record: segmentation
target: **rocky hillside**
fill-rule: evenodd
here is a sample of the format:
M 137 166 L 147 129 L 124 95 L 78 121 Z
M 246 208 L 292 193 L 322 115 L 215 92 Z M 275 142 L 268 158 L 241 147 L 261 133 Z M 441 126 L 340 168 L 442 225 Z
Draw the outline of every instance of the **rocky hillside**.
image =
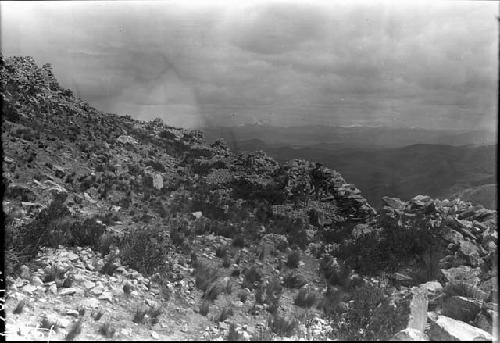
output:
M 491 331 L 497 316 L 497 212 L 460 201 L 436 200 L 421 195 L 406 203 L 394 198 L 384 198 L 384 210 L 377 214 L 355 186 L 346 182 L 338 172 L 304 160 L 293 160 L 281 165 L 264 153 L 232 153 L 222 139 L 207 145 L 200 132 L 169 127 L 160 120 L 141 122 L 128 117 L 102 113 L 58 85 L 49 64 L 39 68 L 31 57 L 12 57 L 1 60 L 3 115 L 2 120 L 4 211 L 6 218 L 6 331 L 8 339 L 60 339 L 205 340 L 320 339 L 401 339 L 414 337 L 429 339 L 491 339 Z

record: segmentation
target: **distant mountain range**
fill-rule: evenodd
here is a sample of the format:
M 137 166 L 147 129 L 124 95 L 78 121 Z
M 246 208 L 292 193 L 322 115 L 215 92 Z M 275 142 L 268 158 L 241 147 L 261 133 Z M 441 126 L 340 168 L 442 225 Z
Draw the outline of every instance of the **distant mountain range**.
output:
M 317 145 L 321 147 L 328 146 L 329 150 L 335 149 L 379 147 L 384 148 L 394 148 L 417 144 L 434 144 L 460 146 L 465 145 L 491 145 L 497 143 L 497 133 L 493 130 L 474 130 L 468 131 L 446 130 L 430 130 L 415 128 L 362 127 L 340 127 L 318 126 L 286 127 L 277 127 L 262 125 L 246 125 L 233 127 L 203 128 L 208 142 L 223 136 L 230 146 L 239 149 L 242 142 L 253 140 L 260 140 L 267 146 L 279 146 L 300 147 Z
M 208 130 L 207 135 L 209 139 L 212 134 L 222 135 L 233 149 L 241 151 L 263 150 L 281 162 L 296 158 L 304 158 L 321 163 L 328 167 L 338 171 L 357 186 L 373 206 L 380 207 L 383 195 L 398 197 L 407 200 L 418 194 L 426 194 L 432 197 L 451 198 L 457 196 L 469 201 L 482 204 L 487 207 L 496 209 L 496 143 L 488 133 L 478 131 L 466 132 L 436 131 L 412 129 L 364 128 L 316 128 L 317 136 L 313 137 L 314 127 L 298 128 L 281 128 L 272 133 L 269 127 L 236 127 L 233 132 L 227 128 L 217 130 Z M 427 141 L 427 144 L 414 144 L 421 141 Z M 254 138 L 246 140 L 251 134 L 255 134 Z M 329 130 L 331 137 L 324 135 Z M 300 138 L 305 138 L 301 145 Z

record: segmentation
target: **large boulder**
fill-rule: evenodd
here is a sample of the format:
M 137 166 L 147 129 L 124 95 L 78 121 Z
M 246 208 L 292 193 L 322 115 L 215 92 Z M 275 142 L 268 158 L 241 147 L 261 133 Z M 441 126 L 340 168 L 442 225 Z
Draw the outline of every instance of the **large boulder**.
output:
M 469 266 L 460 266 L 456 267 L 447 269 L 441 269 L 442 277 L 448 282 L 459 283 L 463 283 L 472 285 L 477 286 L 480 280 L 479 278 L 480 272 L 480 268 L 472 268 Z
M 481 302 L 474 299 L 470 299 L 462 296 L 456 296 L 448 297 L 443 303 L 442 314 L 454 319 L 466 322 L 470 322 L 474 320 L 479 313 L 481 308 Z
M 428 307 L 427 290 L 425 287 L 413 287 L 411 291 L 412 291 L 412 299 L 410 303 L 410 315 L 408 324 L 408 328 L 416 330 L 422 333 L 424 332 L 427 321 L 427 311 Z
M 159 174 L 155 173 L 154 175 L 153 173 L 153 187 L 156 189 L 161 190 L 163 187 L 163 178 L 161 174 Z
M 460 254 L 464 257 L 468 265 L 473 266 L 471 267 L 476 267 L 479 265 L 480 261 L 480 251 L 478 247 L 478 246 L 471 242 L 470 241 L 462 240 L 459 245 L 459 250 Z
M 492 341 L 493 337 L 487 332 L 481 329 L 468 324 L 443 315 L 438 315 L 434 313 L 429 313 L 430 327 L 428 333 L 430 339 L 436 341 Z
M 134 145 L 138 143 L 133 137 L 126 135 L 122 135 L 117 138 L 117 141 L 123 144 L 134 144 Z

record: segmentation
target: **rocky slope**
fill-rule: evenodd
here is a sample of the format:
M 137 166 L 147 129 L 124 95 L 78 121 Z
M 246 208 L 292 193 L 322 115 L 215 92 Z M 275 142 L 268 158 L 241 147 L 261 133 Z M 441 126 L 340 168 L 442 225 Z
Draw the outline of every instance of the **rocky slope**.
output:
M 385 197 L 386 208 L 377 214 L 355 186 L 346 182 L 338 172 L 301 159 L 280 164 L 262 152 L 233 154 L 221 139 L 207 146 L 200 132 L 169 127 L 160 121 L 142 122 L 123 116 L 101 113 L 59 86 L 48 64 L 39 68 L 31 57 L 3 58 L 1 72 L 3 111 L 2 121 L 4 209 L 6 216 L 6 333 L 8 339 L 71 339 L 251 340 L 292 338 L 317 339 L 380 339 L 414 337 L 437 339 L 491 338 L 491 330 L 497 315 L 497 212 L 460 201 L 434 200 L 421 195 L 407 202 Z

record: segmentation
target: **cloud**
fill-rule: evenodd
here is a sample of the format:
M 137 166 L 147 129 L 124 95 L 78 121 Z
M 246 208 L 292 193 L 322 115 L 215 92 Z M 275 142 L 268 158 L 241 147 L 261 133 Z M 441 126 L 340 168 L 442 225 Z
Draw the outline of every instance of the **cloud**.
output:
M 194 126 L 207 124 L 224 125 L 264 120 L 279 125 L 320 124 L 345 125 L 349 122 L 434 128 L 471 128 L 496 126 L 497 24 L 498 6 L 487 2 L 384 2 L 375 4 L 365 1 L 315 1 L 308 3 L 293 1 L 205 2 L 54 2 L 2 3 L 2 50 L 5 55 L 32 55 L 40 63 L 51 62 L 61 83 L 103 111 L 128 114 L 140 119 L 150 119 L 159 116 L 173 125 Z

